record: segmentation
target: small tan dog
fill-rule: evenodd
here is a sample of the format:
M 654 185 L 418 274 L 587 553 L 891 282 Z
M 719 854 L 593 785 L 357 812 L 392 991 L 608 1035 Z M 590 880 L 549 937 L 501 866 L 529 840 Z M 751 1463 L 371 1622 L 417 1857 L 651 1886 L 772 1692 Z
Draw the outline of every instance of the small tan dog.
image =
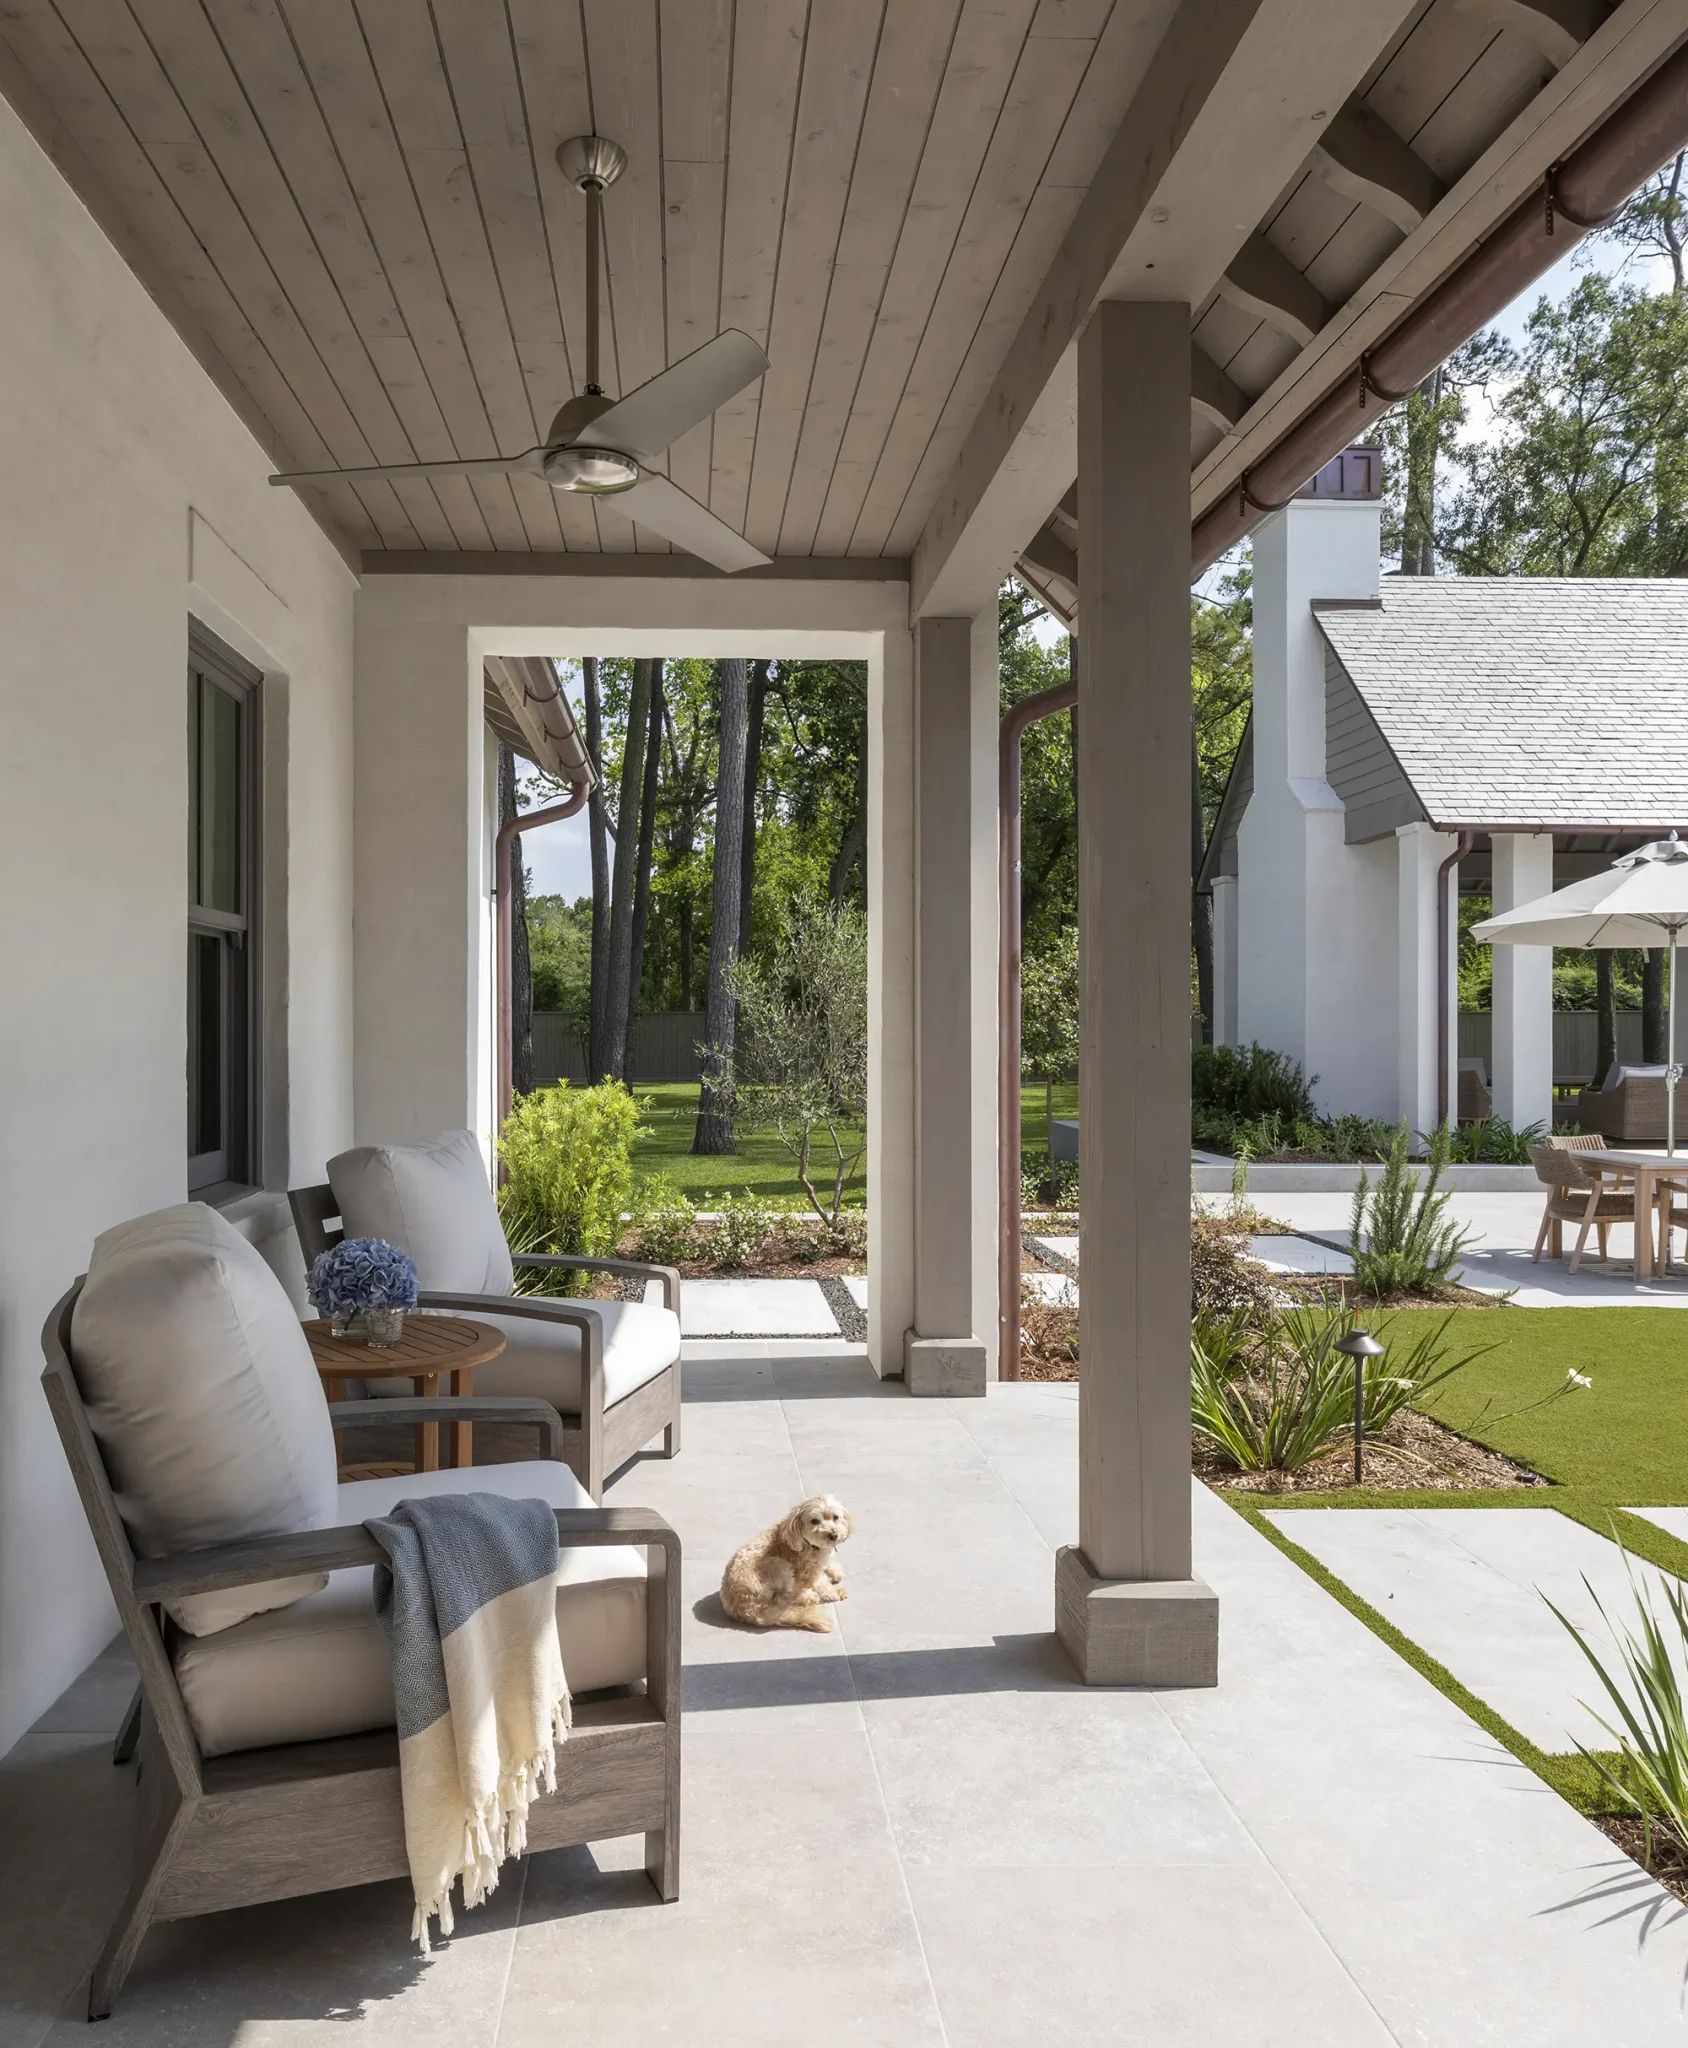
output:
M 852 1520 L 836 1497 L 824 1495 L 803 1500 L 781 1520 L 744 1545 L 732 1557 L 723 1576 L 720 1599 L 731 1618 L 758 1628 L 790 1627 L 830 1633 L 833 1625 L 825 1606 L 848 1597 L 834 1550 L 852 1534 Z

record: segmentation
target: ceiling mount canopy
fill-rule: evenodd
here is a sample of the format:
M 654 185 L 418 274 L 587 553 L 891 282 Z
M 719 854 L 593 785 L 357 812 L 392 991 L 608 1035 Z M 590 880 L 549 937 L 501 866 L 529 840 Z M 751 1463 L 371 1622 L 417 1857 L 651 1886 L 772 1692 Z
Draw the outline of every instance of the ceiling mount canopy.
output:
M 769 370 L 768 356 L 749 336 L 730 328 L 618 401 L 607 396 L 600 382 L 602 195 L 626 169 L 626 152 L 612 140 L 595 135 L 570 138 L 555 151 L 560 170 L 585 197 L 587 216 L 585 383 L 582 392 L 568 399 L 555 414 L 544 442 L 515 456 L 274 474 L 273 486 L 396 480 L 434 475 L 523 474 L 539 476 L 556 491 L 599 498 L 680 548 L 727 572 L 768 563 L 769 558 L 654 467 L 662 452 Z

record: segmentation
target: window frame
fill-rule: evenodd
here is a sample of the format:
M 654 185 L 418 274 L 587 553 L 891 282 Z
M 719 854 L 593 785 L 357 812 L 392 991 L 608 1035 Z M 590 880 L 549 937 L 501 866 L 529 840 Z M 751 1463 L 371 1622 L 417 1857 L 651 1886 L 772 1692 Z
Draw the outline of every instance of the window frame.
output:
M 198 939 L 219 939 L 217 958 L 225 984 L 219 996 L 222 1145 L 195 1155 L 191 1122 L 184 1131 L 188 1196 L 213 1203 L 232 1199 L 261 1184 L 262 931 L 262 674 L 197 621 L 190 617 L 187 670 L 188 811 L 187 940 L 185 995 L 187 1107 L 192 1098 L 194 947 Z M 238 872 L 237 911 L 224 911 L 198 902 L 208 826 L 202 803 L 203 690 L 216 688 L 234 700 L 240 711 L 236 787 L 239 810 L 235 852 Z M 197 825 L 199 844 L 191 843 Z

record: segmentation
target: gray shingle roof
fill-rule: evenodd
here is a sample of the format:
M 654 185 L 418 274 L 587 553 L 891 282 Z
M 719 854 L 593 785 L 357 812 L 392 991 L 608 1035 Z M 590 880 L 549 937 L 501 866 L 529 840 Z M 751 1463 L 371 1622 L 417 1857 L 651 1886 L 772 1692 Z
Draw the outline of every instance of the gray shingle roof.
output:
M 1688 827 L 1688 580 L 1384 578 L 1380 607 L 1315 609 L 1318 625 L 1380 727 L 1434 824 Z

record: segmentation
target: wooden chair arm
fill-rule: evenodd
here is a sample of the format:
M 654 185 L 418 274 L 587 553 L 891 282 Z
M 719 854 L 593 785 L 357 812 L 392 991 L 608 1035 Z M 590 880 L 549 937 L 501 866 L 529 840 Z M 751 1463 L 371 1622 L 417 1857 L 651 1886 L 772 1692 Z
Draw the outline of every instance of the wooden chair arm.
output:
M 662 1286 L 665 1306 L 675 1313 L 679 1313 L 680 1276 L 677 1268 L 646 1262 L 618 1258 L 511 1252 L 514 1265 L 600 1271 L 658 1279 Z
M 335 1430 L 388 1423 L 401 1424 L 438 1421 L 533 1423 L 541 1432 L 544 1458 L 566 1464 L 565 1426 L 557 1410 L 541 1399 L 526 1397 L 436 1395 L 424 1397 L 386 1397 L 328 1404 L 330 1419 Z
M 450 1310 L 458 1314 L 510 1316 L 567 1323 L 581 1329 L 602 1332 L 601 1304 L 570 1298 L 546 1296 L 503 1296 L 422 1291 L 417 1298 L 417 1308 Z
M 247 1539 L 168 1557 L 136 1561 L 133 1578 L 135 1595 L 145 1603 L 157 1603 L 276 1579 L 384 1562 L 387 1554 L 360 1524 L 345 1527 Z M 555 1509 L 560 1549 L 639 1546 L 659 1550 L 677 1583 L 680 1551 L 679 1536 L 660 1514 L 634 1507 Z

